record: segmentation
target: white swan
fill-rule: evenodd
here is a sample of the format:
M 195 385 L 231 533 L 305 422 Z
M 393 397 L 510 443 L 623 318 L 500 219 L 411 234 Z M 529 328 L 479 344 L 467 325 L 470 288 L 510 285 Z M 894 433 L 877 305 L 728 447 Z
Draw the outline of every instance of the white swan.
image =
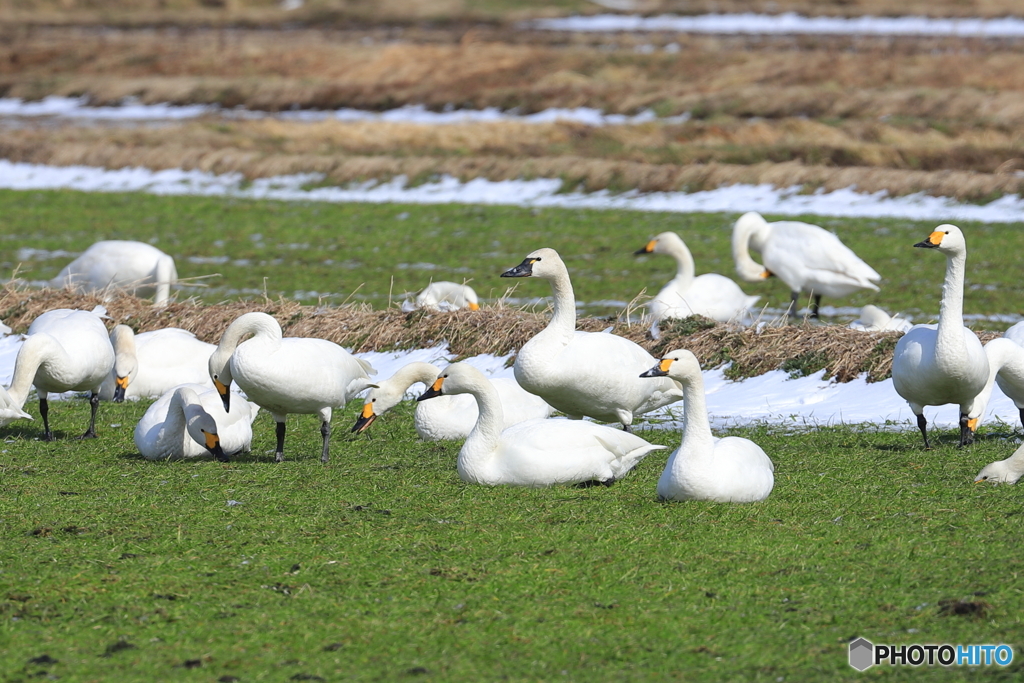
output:
M 543 248 L 533 252 L 519 265 L 503 273 L 500 277 L 540 277 L 550 282 L 554 298 L 554 311 L 549 324 L 520 349 L 515 359 L 514 374 L 521 387 L 539 396 L 556 409 L 575 419 L 588 416 L 600 421 L 621 423 L 625 429 L 634 417 L 682 399 L 682 389 L 677 383 L 667 378 L 651 382 L 640 380 L 637 376 L 656 360 L 646 350 L 629 340 L 612 334 L 577 332 L 574 294 L 566 267 L 555 249 Z
M 323 339 L 307 338 L 282 338 L 281 326 L 271 315 L 252 311 L 237 318 L 224 332 L 217 348 L 209 359 L 209 374 L 223 400 L 225 410 L 230 411 L 230 385 L 234 380 L 251 401 L 268 411 L 276 422 L 277 449 L 276 460 L 283 461 L 286 416 L 290 413 L 316 414 L 320 417 L 323 442 L 321 461 L 327 463 L 329 456 L 332 408 L 343 408 L 347 401 L 370 385 L 369 376 L 377 373 L 367 361 L 357 358 L 338 345 Z M 242 342 L 251 333 L 252 338 Z
M 721 322 L 741 321 L 748 316 L 750 307 L 754 305 L 760 297 L 746 295 L 734 281 L 719 274 L 708 273 L 695 277 L 695 265 L 691 252 L 681 238 L 675 232 L 664 232 L 651 239 L 642 249 L 635 251 L 637 255 L 650 253 L 667 254 L 677 262 L 677 275 L 666 284 L 648 306 L 652 321 L 651 333 L 654 340 L 660 337 L 659 322 L 666 318 L 683 318 L 696 314 L 702 315 Z
M 658 497 L 667 500 L 705 500 L 742 503 L 761 501 L 768 497 L 774 487 L 774 464 L 760 447 L 748 439 L 737 437 L 713 438 L 709 422 L 701 368 L 694 354 L 685 350 L 677 350 L 668 354 L 656 365 L 643 373 L 641 377 L 670 377 L 680 382 L 684 389 L 684 421 L 682 441 L 678 449 L 671 454 L 657 485 Z
M 468 395 L 441 396 L 435 400 L 417 403 L 413 422 L 417 433 L 425 441 L 465 439 L 477 421 L 478 411 L 475 399 Z M 376 383 L 377 387 L 370 390 L 362 412 L 352 429 L 353 432 L 363 432 L 378 417 L 399 403 L 413 383 L 422 383 L 430 387 L 442 371 L 434 365 L 423 362 L 413 362 L 402 367 L 391 378 Z M 530 419 L 549 417 L 553 410 L 543 399 L 522 389 L 513 378 L 498 378 L 490 380 L 500 399 L 504 418 L 503 429 Z
M 467 285 L 446 281 L 432 282 L 417 295 L 415 302 L 411 309 L 421 308 L 432 311 L 450 311 L 465 308 L 475 311 L 480 309 L 477 293 Z
M 1024 322 L 1019 322 L 1009 328 L 1004 332 L 1003 337 L 1011 340 L 1024 348 Z
M 141 454 L 151 460 L 193 458 L 208 454 L 223 462 L 227 462 L 231 454 L 250 450 L 252 435 L 251 426 L 259 407 L 236 396 L 229 413 L 224 413 L 221 398 L 215 389 L 203 385 L 187 383 L 166 392 L 150 406 L 135 428 L 134 441 Z
M 862 307 L 859 319 L 851 322 L 848 327 L 855 330 L 868 332 L 885 331 L 894 331 L 907 332 L 913 327 L 912 323 L 908 320 L 895 316 L 891 316 L 879 307 L 869 304 Z
M 513 485 L 538 487 L 596 481 L 607 484 L 622 478 L 647 454 L 666 447 L 653 445 L 630 433 L 589 422 L 561 420 L 535 419 L 519 423 L 504 430 L 501 401 L 495 389 L 480 371 L 464 363 L 455 363 L 444 370 L 431 387 L 417 399 L 421 401 L 440 395 L 468 393 L 474 397 L 479 407 L 479 418 L 459 453 L 457 467 L 460 477 L 466 482 L 487 485 Z
M 899 340 L 895 348 L 892 369 L 893 385 L 898 394 L 907 400 L 917 419 L 926 448 L 930 448 L 923 409 L 927 405 L 957 404 L 960 408 L 960 446 L 971 443 L 983 406 L 976 399 L 985 387 L 990 371 L 984 348 L 975 333 L 963 325 L 963 294 L 967 248 L 963 233 L 956 226 L 944 224 L 937 227 L 927 239 L 913 246 L 924 248 L 934 248 L 946 256 L 946 267 L 938 325 L 916 325 Z
M 55 309 L 40 315 L 29 328 L 28 334 L 17 355 L 12 382 L 9 390 L 0 389 L 0 419 L 4 424 L 18 418 L 33 419 L 22 409 L 32 386 L 38 391 L 40 411 L 44 425 L 43 440 L 50 441 L 54 438 L 48 423 L 48 392 L 61 393 L 69 391 L 90 391 L 91 415 L 89 426 L 81 438 L 95 438 L 95 423 L 99 400 L 98 390 L 103 380 L 110 372 L 114 362 L 114 353 L 105 328 L 96 313 L 66 309 Z
M 986 384 L 975 400 L 977 404 L 973 412 L 977 413 L 979 422 L 983 417 L 996 383 L 1006 396 L 1010 398 L 1018 409 L 1020 418 L 1024 426 L 1024 349 L 1012 340 L 1005 338 L 996 338 L 985 344 L 984 349 L 987 358 L 989 371 Z
M 1024 445 L 1022 445 L 1007 459 L 988 464 L 981 470 L 975 479 L 975 483 L 985 482 L 1015 484 L 1024 474 Z
M 796 221 L 784 221 L 769 223 L 757 212 L 748 212 L 738 219 L 733 229 L 732 250 L 737 271 L 744 280 L 754 282 L 775 275 L 791 289 L 791 300 L 786 316 L 795 315 L 801 291 L 812 296 L 811 317 L 817 319 L 821 296 L 842 297 L 862 289 L 879 290 L 876 284 L 881 276 L 840 241 L 838 237 L 818 226 Z M 764 266 L 757 264 L 750 256 L 748 247 L 760 252 Z
M 154 398 L 162 396 L 173 387 L 189 383 L 205 385 L 214 388 L 208 373 L 208 359 L 217 346 L 198 340 L 192 332 L 177 328 L 165 328 L 136 335 L 130 326 L 117 324 L 110 334 L 110 340 L 115 352 L 115 362 L 113 370 L 100 387 L 100 399 L 120 402 L 126 399 Z
M 149 296 L 155 293 L 154 304 L 162 304 L 168 300 L 171 284 L 177 280 L 177 274 L 173 258 L 150 244 L 133 241 L 111 240 L 96 242 L 63 269 L 49 284 L 57 289 L 65 287 L 77 291 L 89 292 L 107 289 L 122 289 L 139 296 Z

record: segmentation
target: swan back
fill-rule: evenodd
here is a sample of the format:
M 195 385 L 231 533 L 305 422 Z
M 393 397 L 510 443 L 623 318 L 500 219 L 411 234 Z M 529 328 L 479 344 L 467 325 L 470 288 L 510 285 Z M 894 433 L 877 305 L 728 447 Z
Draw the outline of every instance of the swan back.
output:
M 115 369 L 100 388 L 100 398 L 106 400 L 117 400 L 159 397 L 174 387 L 187 383 L 212 385 L 208 372 L 208 360 L 216 347 L 198 339 L 189 331 L 178 328 L 165 328 L 136 335 L 127 325 L 118 325 L 111 331 L 110 338 L 115 351 Z
M 173 258 L 151 245 L 136 241 L 109 240 L 95 243 L 63 269 L 49 284 L 54 287 L 66 287 L 74 290 L 87 292 L 108 289 L 123 289 L 133 294 L 138 293 L 144 295 L 155 294 L 155 304 L 163 303 L 168 299 L 170 285 L 178 279 Z

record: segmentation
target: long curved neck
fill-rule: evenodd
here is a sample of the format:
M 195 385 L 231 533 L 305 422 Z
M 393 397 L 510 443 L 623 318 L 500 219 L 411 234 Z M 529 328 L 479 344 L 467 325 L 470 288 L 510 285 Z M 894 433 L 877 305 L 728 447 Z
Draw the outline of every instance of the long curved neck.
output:
M 394 373 L 386 382 L 390 386 L 394 389 L 403 394 L 415 383 L 423 383 L 429 386 L 437 377 L 440 371 L 436 366 L 425 362 L 413 362 L 404 366 Z M 381 382 L 382 386 L 385 382 Z
M 713 438 L 708 417 L 705 394 L 702 376 L 699 371 L 679 381 L 683 384 L 684 394 L 684 421 L 682 443 L 680 448 L 681 452 L 688 454 L 688 462 L 692 463 L 696 460 L 703 460 L 713 457 Z
M 576 326 L 576 313 L 574 292 L 567 272 L 563 271 L 555 277 L 548 279 L 552 289 L 554 304 L 554 308 L 552 317 L 546 329 L 560 333 L 568 338 L 574 334 Z
M 936 355 L 941 355 L 946 352 L 961 352 L 964 348 L 965 344 L 962 331 L 963 325 L 963 300 L 966 254 L 958 253 L 947 256 L 947 263 L 945 276 L 942 289 L 936 346 Z
M 758 281 L 762 279 L 762 274 L 766 270 L 749 255 L 749 243 L 752 236 L 758 226 L 746 221 L 741 221 L 734 229 L 732 237 L 732 253 L 737 272 L 745 281 Z
M 168 446 L 177 449 L 181 447 L 183 438 L 189 438 L 186 433 L 187 419 L 185 412 L 185 402 L 182 392 L 179 388 L 172 396 L 163 428 L 159 433 L 159 446 Z
M 680 238 L 679 240 L 665 240 L 662 246 L 662 251 L 670 256 L 676 261 L 677 269 L 677 273 L 674 281 L 683 289 L 687 289 L 692 283 L 695 276 L 695 264 L 690 250 Z
M 243 338 L 251 334 L 262 340 L 279 342 L 282 338 L 282 329 L 275 319 L 268 315 L 256 313 L 245 314 L 234 321 L 224 332 L 218 346 L 225 351 L 234 351 Z
M 1020 448 L 1003 462 L 1008 471 L 1017 477 L 1024 476 L 1024 448 Z
M 33 383 L 39 367 L 45 363 L 66 363 L 68 359 L 66 352 L 60 344 L 48 334 L 42 333 L 28 336 L 25 340 L 16 358 L 14 374 L 10 388 L 8 392 L 19 408 L 23 407 Z
M 479 412 L 477 422 L 467 438 L 460 456 L 464 461 L 459 465 L 466 469 L 472 469 L 475 465 L 482 464 L 497 448 L 504 425 L 504 417 L 499 395 L 489 381 L 484 380 L 474 385 L 470 392 L 476 400 Z

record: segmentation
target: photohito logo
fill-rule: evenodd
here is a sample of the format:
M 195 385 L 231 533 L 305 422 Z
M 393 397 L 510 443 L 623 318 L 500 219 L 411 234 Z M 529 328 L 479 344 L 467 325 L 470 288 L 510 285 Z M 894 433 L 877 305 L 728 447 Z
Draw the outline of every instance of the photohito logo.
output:
M 859 671 L 863 671 L 874 665 L 887 664 L 892 666 L 903 665 L 919 666 L 923 665 L 960 666 L 1008 666 L 1013 660 L 1013 650 L 1011 646 L 1003 644 L 995 645 L 952 645 L 946 644 L 876 645 L 864 638 L 858 638 L 849 643 L 849 665 Z

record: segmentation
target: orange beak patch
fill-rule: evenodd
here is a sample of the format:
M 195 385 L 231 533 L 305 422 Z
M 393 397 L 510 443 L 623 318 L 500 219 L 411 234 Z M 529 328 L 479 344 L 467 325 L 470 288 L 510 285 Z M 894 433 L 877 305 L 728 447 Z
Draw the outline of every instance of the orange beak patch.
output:
M 229 390 L 220 380 L 214 380 L 215 387 L 220 395 L 223 396 L 227 394 Z
M 978 424 L 980 418 L 976 418 L 967 420 L 967 425 L 972 433 L 976 431 Z
M 649 253 L 653 253 L 656 246 L 656 240 L 650 240 L 646 245 L 643 250 L 644 252 Z
M 674 361 L 674 360 L 669 358 L 665 358 L 660 361 L 658 367 L 661 372 L 668 372 L 669 368 Z
M 219 442 L 219 436 L 216 434 L 212 434 L 207 432 L 204 433 L 206 445 L 207 449 L 212 450 L 218 446 Z
M 944 233 L 939 231 L 935 231 L 930 234 L 926 241 L 936 246 L 940 245 L 944 236 Z
M 476 311 L 480 308 L 479 304 L 471 302 L 468 303 L 468 308 L 472 311 Z
M 771 277 L 772 273 L 768 270 L 764 270 L 759 276 L 763 279 L 767 279 Z
M 128 385 L 130 381 L 130 376 L 125 376 L 123 377 L 117 377 L 115 381 L 117 386 L 123 389 L 127 389 Z
M 364 403 L 364 407 L 361 414 L 363 418 L 368 419 L 374 417 L 375 414 L 373 409 L 372 402 Z
M 440 392 L 442 388 L 444 377 L 438 377 L 431 387 L 432 391 Z

